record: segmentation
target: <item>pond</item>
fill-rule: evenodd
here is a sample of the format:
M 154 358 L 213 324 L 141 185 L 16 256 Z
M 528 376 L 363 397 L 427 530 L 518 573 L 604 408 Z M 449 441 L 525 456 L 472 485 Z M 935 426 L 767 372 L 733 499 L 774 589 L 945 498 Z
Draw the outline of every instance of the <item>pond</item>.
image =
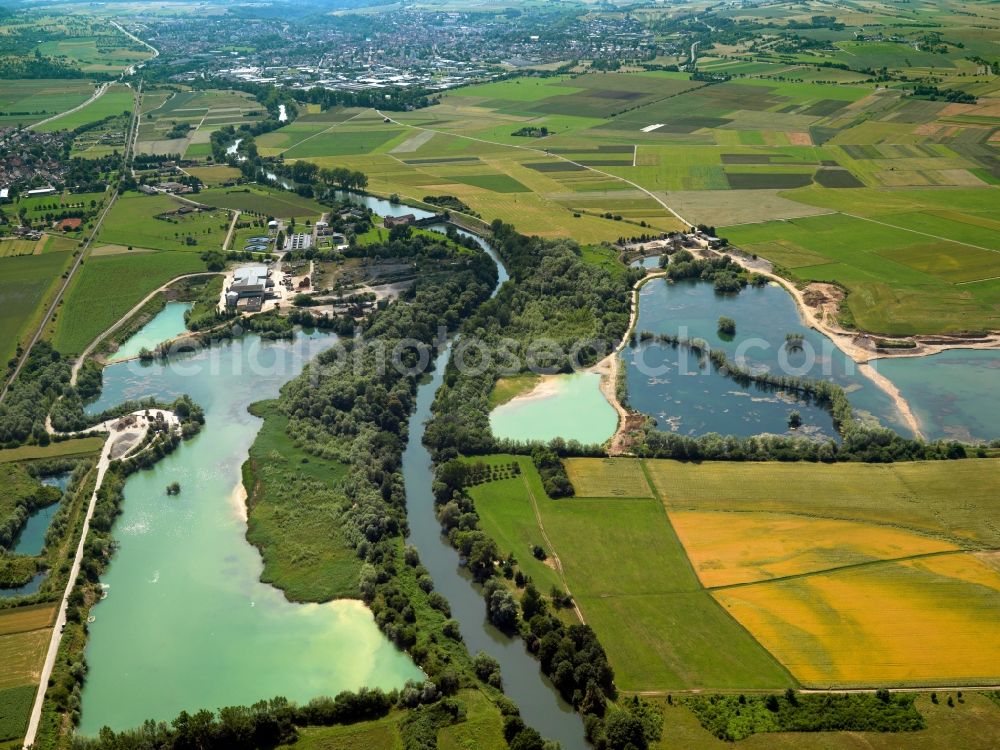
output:
M 45 537 L 52 519 L 60 507 L 59 501 L 45 507 L 35 510 L 28 518 L 24 527 L 14 543 L 12 550 L 15 554 L 34 556 L 40 555 L 44 549 Z M 42 484 L 58 488 L 61 492 L 65 493 L 72 472 L 64 472 L 59 474 L 41 478 Z
M 542 381 L 530 392 L 519 396 L 495 408 L 490 415 L 490 425 L 495 438 L 525 441 L 548 441 L 557 437 L 586 444 L 600 444 L 612 436 L 616 430 L 618 421 L 617 413 L 600 391 L 600 375 L 587 372 L 578 372 L 573 374 L 543 376 Z
M 192 308 L 192 304 L 179 302 L 167 302 L 163 309 L 154 316 L 149 322 L 122 344 L 109 360 L 110 363 L 138 357 L 142 349 L 154 350 L 157 345 L 175 338 L 187 332 L 184 314 Z
M 780 286 L 749 287 L 734 295 L 718 295 L 710 282 L 652 280 L 641 289 L 637 330 L 705 340 L 712 349 L 722 349 L 729 359 L 749 368 L 835 382 L 843 386 L 858 413 L 909 435 L 891 398 L 857 369 L 857 365 L 822 334 L 804 326 L 793 298 Z M 692 436 L 713 432 L 743 436 L 766 433 L 787 434 L 790 412 L 799 411 L 804 426 L 795 432 L 834 438 L 836 433 L 827 410 L 789 395 L 754 386 L 744 389 L 709 365 L 700 363 L 690 349 L 648 342 L 624 351 L 630 406 L 657 419 L 659 429 Z M 724 315 L 736 321 L 736 333 L 730 337 L 718 332 L 718 319 Z M 785 342 L 788 334 L 801 336 L 801 347 L 794 347 Z
M 954 439 L 966 441 L 988 441 L 1000 437 L 1000 397 L 996 389 L 1000 381 L 1000 351 L 953 349 L 929 356 L 888 358 L 875 360 L 871 363 L 879 373 L 893 381 L 909 403 L 927 439 Z
M 37 573 L 28 583 L 16 588 L 0 588 L 0 599 L 17 597 L 37 593 L 46 575 L 46 571 Z
M 249 403 L 277 396 L 279 387 L 299 373 L 306 362 L 335 341 L 334 336 L 300 335 L 292 342 L 266 342 L 254 336 L 144 366 L 134 360 L 105 368 L 102 398 L 89 407 L 92 413 L 129 399 L 152 396 L 168 401 L 185 392 L 207 410 L 203 432 L 149 469 L 132 475 L 125 484 L 123 512 L 112 531 L 120 547 L 102 579 L 109 596 L 94 607 L 86 656 L 90 671 L 82 694 L 81 733 L 94 736 L 104 724 L 116 729 L 139 726 L 147 718 L 170 720 L 180 711 L 250 703 L 279 694 L 297 702 L 362 687 L 400 688 L 406 680 L 423 678 L 421 671 L 380 633 L 369 610 L 358 601 L 340 600 L 324 604 L 290 604 L 280 591 L 259 581 L 263 565 L 258 551 L 246 541 L 240 501 L 241 467 L 262 421 L 246 412 Z M 175 481 L 181 485 L 180 495 L 167 497 L 164 487 Z

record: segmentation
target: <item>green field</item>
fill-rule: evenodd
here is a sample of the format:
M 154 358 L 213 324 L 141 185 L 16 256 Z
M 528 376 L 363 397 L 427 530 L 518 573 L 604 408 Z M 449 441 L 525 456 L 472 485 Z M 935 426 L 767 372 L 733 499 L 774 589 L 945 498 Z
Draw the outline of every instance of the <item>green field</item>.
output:
M 58 130 L 70 130 L 83 125 L 101 120 L 108 116 L 131 112 L 134 102 L 133 92 L 131 88 L 118 84 L 113 84 L 101 97 L 79 110 L 58 118 L 36 128 L 43 132 L 50 132 Z
M 26 79 L 24 80 L 5 80 L 0 88 L 0 124 L 27 125 L 72 108 L 87 100 L 94 90 L 94 83 L 85 79 L 40 80 Z
M 45 305 L 61 280 L 61 275 L 68 267 L 72 259 L 72 254 L 68 252 L 53 252 L 40 254 L 0 258 L 0 361 L 5 362 L 14 355 L 19 341 L 24 341 L 32 329 L 40 323 Z
M 291 601 L 323 602 L 336 598 L 357 598 L 361 561 L 343 537 L 340 515 L 345 498 L 336 488 L 347 473 L 348 466 L 305 453 L 294 444 L 285 432 L 288 419 L 273 408 L 273 402 L 264 402 L 254 406 L 254 413 L 267 418 L 250 451 L 249 461 L 244 465 L 244 484 L 248 493 L 249 517 L 247 539 L 261 550 L 264 564 L 261 580 L 281 588 Z
M 76 354 L 81 352 L 105 330 L 120 319 L 145 296 L 176 276 L 204 271 L 205 265 L 195 253 L 167 252 L 122 254 L 88 258 L 76 275 L 57 313 L 57 319 L 49 331 L 54 348 L 65 354 Z
M 284 219 L 296 218 L 299 222 L 307 218 L 314 220 L 328 209 L 315 201 L 290 192 L 255 185 L 235 188 L 215 188 L 202 191 L 198 196 L 201 202 L 221 207 L 243 211 L 248 211 Z
M 914 196 L 925 205 L 924 212 L 893 211 L 891 202 L 881 211 L 872 208 L 880 198 L 876 194 L 864 212 L 873 218 L 842 214 L 800 218 L 787 221 L 729 227 L 719 229 L 733 243 L 785 267 L 799 280 L 838 282 L 849 291 L 846 304 L 852 322 L 865 330 L 888 334 L 941 333 L 1000 327 L 1000 310 L 997 305 L 1000 288 L 1000 225 L 994 230 L 985 201 L 992 196 L 982 195 L 983 203 L 963 211 L 958 202 L 962 196 L 952 194 L 952 212 L 935 212 L 927 203 L 929 196 Z M 832 208 L 844 203 L 823 201 Z
M 187 204 L 163 194 L 149 196 L 141 194 L 130 193 L 118 199 L 103 223 L 95 241 L 95 246 L 106 245 L 119 245 L 140 248 L 198 253 L 221 249 L 231 218 L 229 212 L 224 210 L 200 211 L 178 214 L 181 209 L 190 208 Z M 209 203 L 209 198 L 200 193 L 198 197 L 201 203 Z
M 302 729 L 298 741 L 292 747 L 302 750 L 372 750 L 376 748 L 402 748 L 401 722 L 406 716 L 406 712 L 394 711 L 384 718 L 351 724 L 326 727 L 309 727 Z M 503 737 L 503 720 L 498 710 L 485 695 L 475 690 L 463 689 L 455 696 L 465 709 L 466 715 L 465 720 L 438 730 L 436 747 L 446 750 L 504 750 L 508 747 Z
M 32 445 L 0 450 L 0 463 L 19 461 L 41 460 L 57 458 L 81 456 L 99 451 L 104 443 L 104 439 L 99 437 L 87 437 L 54 442 L 46 446 L 36 446 Z
M 563 566 L 568 587 L 588 623 L 595 629 L 616 672 L 616 684 L 624 691 L 691 689 L 780 688 L 793 683 L 789 676 L 701 587 L 669 522 L 660 498 L 552 500 L 546 497 L 531 461 L 521 458 L 522 476 L 470 488 L 485 531 L 497 541 L 502 553 L 513 552 L 526 571 L 547 590 L 557 573 L 528 555 L 529 544 L 544 544 L 532 507 L 532 496 L 537 504 L 544 528 Z M 506 456 L 491 458 L 495 461 L 516 460 Z

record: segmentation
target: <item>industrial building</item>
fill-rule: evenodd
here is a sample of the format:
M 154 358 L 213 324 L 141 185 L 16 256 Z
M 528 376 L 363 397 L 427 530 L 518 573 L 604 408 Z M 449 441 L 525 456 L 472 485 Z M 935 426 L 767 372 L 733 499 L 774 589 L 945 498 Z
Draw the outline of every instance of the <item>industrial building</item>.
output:
M 265 265 L 241 266 L 234 271 L 232 281 L 225 294 L 226 308 L 249 312 L 257 312 L 261 310 L 264 299 L 270 295 L 274 284 Z

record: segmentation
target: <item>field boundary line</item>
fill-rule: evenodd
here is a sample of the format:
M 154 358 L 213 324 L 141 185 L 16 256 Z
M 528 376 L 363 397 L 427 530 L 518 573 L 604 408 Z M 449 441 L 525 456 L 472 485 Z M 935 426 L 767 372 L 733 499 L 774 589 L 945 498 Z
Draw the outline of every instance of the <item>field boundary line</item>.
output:
M 924 236 L 944 242 L 948 242 L 995 253 L 1000 253 L 1000 249 L 991 248 L 950 238 L 943 237 L 929 233 L 858 215 L 846 212 L 838 211 L 843 215 L 853 218 L 877 224 L 891 228 Z
M 864 568 L 934 557 L 961 554 L 970 554 L 980 552 L 1000 552 L 998 548 L 989 548 L 985 549 L 968 549 L 942 550 L 899 557 L 865 561 L 812 571 L 792 574 L 766 579 L 706 587 L 706 591 L 714 592 L 772 583 L 778 583 L 791 580 L 796 580 L 818 575 L 827 575 Z
M 573 602 L 573 608 L 581 624 L 586 624 L 584 617 L 571 590 L 565 577 L 561 561 L 555 547 L 548 536 L 544 526 L 535 495 L 529 483 L 523 470 L 520 473 L 521 478 L 529 497 L 536 520 L 538 526 L 544 541 L 548 546 L 551 551 L 555 568 L 565 591 L 569 593 Z
M 762 654 L 765 654 L 788 679 L 788 684 L 797 688 L 801 687 L 802 683 L 781 660 L 756 637 L 745 625 L 723 606 L 710 590 L 705 587 L 697 573 L 693 563 L 670 518 L 667 506 L 659 489 L 650 474 L 646 459 L 639 459 L 640 467 L 653 493 L 654 498 L 663 514 L 663 519 L 669 533 L 676 542 L 696 585 L 695 589 L 686 593 L 701 593 L 711 601 L 726 618 L 733 622 L 738 629 L 745 633 L 748 638 L 760 648 Z
M 688 227 L 693 225 L 654 193 L 635 182 L 624 177 L 600 170 L 572 160 L 562 155 L 545 150 L 513 144 L 508 144 L 471 136 L 453 133 L 446 131 L 433 129 L 401 122 L 377 109 L 373 108 L 376 113 L 393 123 L 408 128 L 431 132 L 481 143 L 520 150 L 563 161 L 589 171 L 629 185 L 650 197 L 674 217 Z
M 308 137 L 286 148 L 279 151 L 277 155 L 282 155 L 289 150 L 293 149 L 314 138 L 327 133 L 339 126 L 343 124 L 351 121 L 362 115 L 367 110 L 363 110 L 352 117 L 333 123 L 331 126 Z

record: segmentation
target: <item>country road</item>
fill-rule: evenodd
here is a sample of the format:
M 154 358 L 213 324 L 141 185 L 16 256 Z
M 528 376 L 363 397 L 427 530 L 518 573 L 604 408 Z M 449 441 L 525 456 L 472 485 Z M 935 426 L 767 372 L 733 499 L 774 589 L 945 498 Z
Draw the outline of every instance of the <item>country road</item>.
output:
M 47 686 L 52 673 L 66 620 L 68 602 L 79 574 L 90 524 L 95 511 L 98 494 L 107 470 L 110 465 L 112 449 L 122 439 L 132 434 L 132 428 L 118 428 L 120 417 L 96 426 L 93 430 L 109 433 L 98 462 L 96 483 L 87 508 L 80 536 L 65 590 L 54 625 L 40 676 L 39 689 L 35 697 L 23 746 L 28 749 L 34 744 L 38 729 Z M 131 440 L 132 444 L 120 457 L 127 457 L 134 447 L 141 444 L 149 429 L 151 419 L 147 419 L 144 412 L 134 412 L 140 432 Z M 172 430 L 179 426 L 179 420 L 172 412 L 161 410 L 150 410 L 150 417 L 162 415 Z
M 653 192 L 639 184 L 622 176 L 606 172 L 543 149 L 499 142 L 415 125 L 399 121 L 377 109 L 373 110 L 382 118 L 394 124 L 404 127 L 425 132 L 429 132 L 486 144 L 521 150 L 560 160 L 600 175 L 626 184 L 642 192 L 655 201 L 663 208 L 687 227 L 693 225 Z
M 88 106 L 102 96 L 110 86 L 110 82 L 105 82 L 100 84 L 90 98 L 78 105 L 70 109 L 44 119 L 29 126 L 27 129 L 32 129 L 64 117 L 80 110 Z

